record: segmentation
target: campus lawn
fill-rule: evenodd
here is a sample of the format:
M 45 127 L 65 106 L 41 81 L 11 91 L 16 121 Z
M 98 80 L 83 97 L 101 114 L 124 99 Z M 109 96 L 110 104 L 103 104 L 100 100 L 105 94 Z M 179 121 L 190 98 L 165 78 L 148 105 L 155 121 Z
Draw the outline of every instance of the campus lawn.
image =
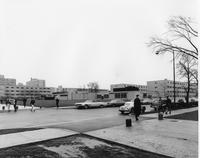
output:
M 12 129 L 1 129 L 0 131 L 0 135 L 8 134 L 21 132 L 30 131 L 42 129 L 43 128 L 14 128 Z
M 63 157 L 70 158 L 84 158 L 82 157 L 89 158 L 148 158 L 168 158 L 168 156 L 166 156 L 150 152 L 144 151 L 139 149 L 133 148 L 112 142 L 99 139 L 85 135 L 77 134 L 79 135 L 74 135 L 72 136 L 55 139 L 50 140 L 41 142 L 23 145 L 8 148 L 2 149 L 0 149 L 0 157 L 19 158 L 23 157 L 30 158 L 34 157 L 41 158 L 59 158 Z
M 198 110 L 195 111 L 186 113 L 172 116 L 165 117 L 171 119 L 176 119 L 187 120 L 198 121 Z

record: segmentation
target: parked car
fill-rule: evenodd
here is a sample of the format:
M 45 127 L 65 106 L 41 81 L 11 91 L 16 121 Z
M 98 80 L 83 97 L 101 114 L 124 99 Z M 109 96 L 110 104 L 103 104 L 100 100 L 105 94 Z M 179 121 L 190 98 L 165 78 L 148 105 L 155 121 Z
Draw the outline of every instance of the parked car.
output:
M 115 107 L 121 106 L 125 104 L 125 101 L 121 99 L 113 99 L 115 100 L 110 100 L 112 101 L 108 102 L 108 106 Z
M 86 100 L 86 101 L 78 103 L 75 103 L 75 105 L 78 109 L 82 108 L 86 109 L 96 107 L 102 107 L 100 108 L 105 107 L 107 106 L 107 103 L 106 102 L 102 102 L 91 100 Z
M 126 103 L 122 106 L 120 106 L 119 111 L 123 114 L 127 113 L 125 114 L 133 113 L 134 107 L 134 102 L 132 101 L 128 101 L 130 102 L 124 102 Z M 146 109 L 145 105 L 141 105 L 141 113 L 144 113 Z
M 179 99 L 178 102 L 179 103 L 184 103 L 184 100 L 183 99 Z
M 148 98 L 143 98 L 145 99 L 141 100 L 141 103 L 144 105 L 149 105 L 154 101 L 152 99 Z
M 155 111 L 157 111 L 160 104 L 159 99 L 154 99 L 151 104 L 150 106 L 152 109 L 153 107 Z M 161 106 L 166 106 L 166 99 L 164 100 L 163 98 L 161 104 L 163 105 Z
M 194 98 L 189 98 L 189 102 L 198 102 L 198 98 L 196 98 L 192 97 Z

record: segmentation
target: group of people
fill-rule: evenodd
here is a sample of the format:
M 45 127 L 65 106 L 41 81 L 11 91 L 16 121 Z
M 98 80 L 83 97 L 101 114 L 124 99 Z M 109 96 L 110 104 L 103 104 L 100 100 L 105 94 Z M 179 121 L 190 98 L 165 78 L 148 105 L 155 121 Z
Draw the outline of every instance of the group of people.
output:
M 163 101 L 160 96 L 159 101 L 158 112 L 162 112 L 166 114 L 169 114 L 167 113 L 171 114 L 171 100 L 167 95 L 167 98 L 164 103 Z
M 162 112 L 164 113 L 165 111 L 165 114 L 169 114 L 167 113 L 171 114 L 171 101 L 169 97 L 167 95 L 167 98 L 164 105 L 163 106 L 163 102 L 160 96 L 159 101 L 158 112 Z M 140 120 L 138 118 L 141 113 L 141 102 L 139 98 L 139 95 L 136 95 L 136 98 L 134 100 L 134 107 L 133 111 L 135 116 L 136 121 Z
M 13 105 L 14 109 L 14 110 L 16 113 L 18 109 L 17 100 L 18 99 L 9 99 L 9 98 L 5 100 L 5 104 L 8 110 L 9 113 L 11 110 L 11 105 Z M 31 111 L 35 112 L 35 99 L 32 98 L 30 102 L 31 110 Z M 24 109 L 26 106 L 27 99 L 25 98 L 23 99 L 23 103 Z M 3 100 L 1 100 L 1 104 L 3 104 Z M 2 107 L 4 111 L 5 109 L 4 105 L 3 107 Z

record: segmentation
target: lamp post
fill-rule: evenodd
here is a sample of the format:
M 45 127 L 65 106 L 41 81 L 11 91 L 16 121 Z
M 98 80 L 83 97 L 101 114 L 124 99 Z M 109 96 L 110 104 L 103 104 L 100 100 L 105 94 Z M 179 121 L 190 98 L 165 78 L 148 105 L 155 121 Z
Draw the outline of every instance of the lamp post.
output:
M 173 87 L 174 91 L 173 89 L 174 95 L 173 99 L 174 97 L 174 105 L 176 101 L 176 96 L 175 92 L 176 94 L 175 89 L 176 89 L 175 86 L 175 55 L 174 50 L 172 51 L 173 57 Z M 169 105 L 170 107 L 170 115 L 171 113 L 171 105 Z M 159 55 L 159 52 L 157 52 L 154 54 Z

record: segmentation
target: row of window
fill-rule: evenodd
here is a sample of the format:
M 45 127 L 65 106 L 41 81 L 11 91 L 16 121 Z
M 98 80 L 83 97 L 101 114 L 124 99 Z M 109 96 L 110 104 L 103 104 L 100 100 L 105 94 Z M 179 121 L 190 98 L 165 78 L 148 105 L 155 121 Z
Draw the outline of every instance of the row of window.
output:
M 21 91 L 15 90 L 17 91 L 11 90 L 6 90 L 6 92 L 15 92 L 28 93 L 32 92 L 39 93 L 50 93 L 50 91 Z
M 127 93 L 115 93 L 115 98 L 127 98 Z
M 33 87 L 35 88 L 31 87 L 7 87 L 5 88 L 10 88 L 15 89 L 13 88 L 22 89 L 46 89 L 50 90 L 50 88 L 43 88 Z

